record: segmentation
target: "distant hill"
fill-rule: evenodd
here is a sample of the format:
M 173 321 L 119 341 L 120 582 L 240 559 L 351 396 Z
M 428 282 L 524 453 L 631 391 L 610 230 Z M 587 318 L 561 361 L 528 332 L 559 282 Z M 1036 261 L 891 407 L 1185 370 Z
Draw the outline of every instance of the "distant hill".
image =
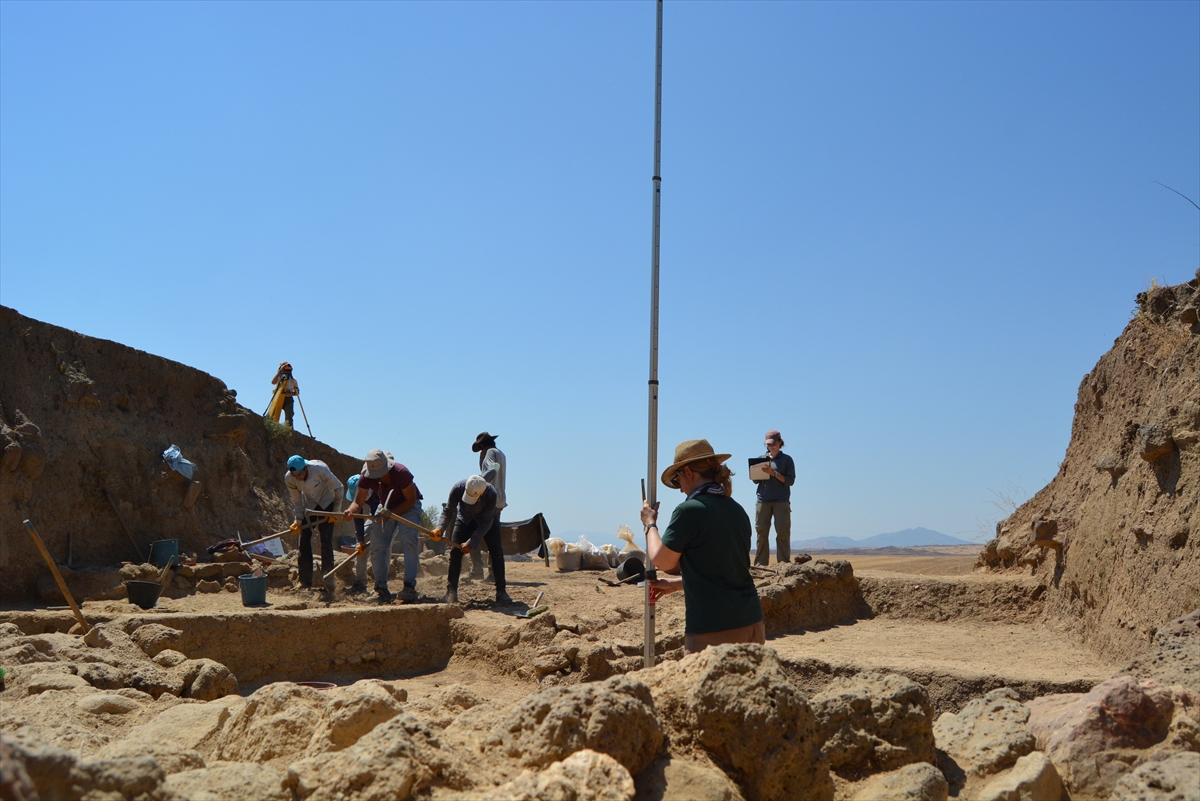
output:
M 974 543 L 924 528 L 918 527 L 896 532 L 881 534 L 862 539 L 834 536 L 792 542 L 792 548 L 800 550 L 809 549 L 813 550 L 830 549 L 898 547 L 909 547 L 933 545 L 970 545 Z

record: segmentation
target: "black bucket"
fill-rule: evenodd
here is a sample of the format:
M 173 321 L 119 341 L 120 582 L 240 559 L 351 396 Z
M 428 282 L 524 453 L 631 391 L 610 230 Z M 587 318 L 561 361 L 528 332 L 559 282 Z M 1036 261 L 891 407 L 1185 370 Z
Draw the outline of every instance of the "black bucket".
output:
M 645 568 L 643 562 L 636 557 L 629 557 L 619 565 L 616 572 L 617 580 L 624 583 L 626 579 L 629 579 L 629 583 L 638 583 L 644 579 L 645 573 Z M 637 582 L 633 580 L 632 576 L 637 576 Z
M 155 606 L 163 587 L 158 582 L 130 580 L 123 582 L 127 592 L 128 601 L 144 609 L 150 609 Z

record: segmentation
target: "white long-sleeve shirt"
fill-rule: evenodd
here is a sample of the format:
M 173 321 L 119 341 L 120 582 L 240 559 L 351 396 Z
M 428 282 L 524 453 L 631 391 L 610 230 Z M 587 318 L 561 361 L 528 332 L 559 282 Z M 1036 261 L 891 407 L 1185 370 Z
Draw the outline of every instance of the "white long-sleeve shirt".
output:
M 324 462 L 317 460 L 307 460 L 307 478 L 301 482 L 290 470 L 285 475 L 285 483 L 293 506 L 294 518 L 304 520 L 305 500 L 312 504 L 311 508 L 326 507 L 341 497 L 343 486 Z
M 492 447 L 487 450 L 481 459 L 481 466 L 482 476 L 495 490 L 497 494 L 497 511 L 504 509 L 507 505 L 505 492 L 506 474 L 506 457 L 498 448 Z

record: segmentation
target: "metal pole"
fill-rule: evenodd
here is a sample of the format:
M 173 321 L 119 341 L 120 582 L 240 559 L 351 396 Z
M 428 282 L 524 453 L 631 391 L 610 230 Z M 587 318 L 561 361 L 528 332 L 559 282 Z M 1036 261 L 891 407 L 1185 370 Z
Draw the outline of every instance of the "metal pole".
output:
M 658 365 L 659 291 L 660 205 L 661 175 L 662 34 L 663 0 L 657 0 L 654 156 L 654 168 L 652 178 L 652 225 L 650 357 L 648 391 L 648 410 L 647 499 L 652 507 L 656 503 L 657 471 Z M 646 580 L 644 602 L 644 667 L 653 667 L 655 660 L 655 608 L 650 596 L 650 583 Z M 647 565 L 647 579 L 652 575 L 652 565 Z

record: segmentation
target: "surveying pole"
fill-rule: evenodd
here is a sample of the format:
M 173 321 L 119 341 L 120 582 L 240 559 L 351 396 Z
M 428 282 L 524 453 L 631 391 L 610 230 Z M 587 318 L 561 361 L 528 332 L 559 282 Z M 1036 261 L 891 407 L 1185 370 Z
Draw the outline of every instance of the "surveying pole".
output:
M 662 40 L 663 0 L 657 0 L 654 155 L 654 166 L 652 179 L 651 307 L 649 376 L 648 387 L 648 417 L 647 500 L 652 507 L 656 505 L 657 480 L 658 352 L 659 302 L 659 273 L 661 161 Z M 645 577 L 644 610 L 644 667 L 653 667 L 655 660 L 655 607 L 650 594 L 650 582 L 657 576 L 649 557 L 648 528 L 647 530 L 647 561 Z

